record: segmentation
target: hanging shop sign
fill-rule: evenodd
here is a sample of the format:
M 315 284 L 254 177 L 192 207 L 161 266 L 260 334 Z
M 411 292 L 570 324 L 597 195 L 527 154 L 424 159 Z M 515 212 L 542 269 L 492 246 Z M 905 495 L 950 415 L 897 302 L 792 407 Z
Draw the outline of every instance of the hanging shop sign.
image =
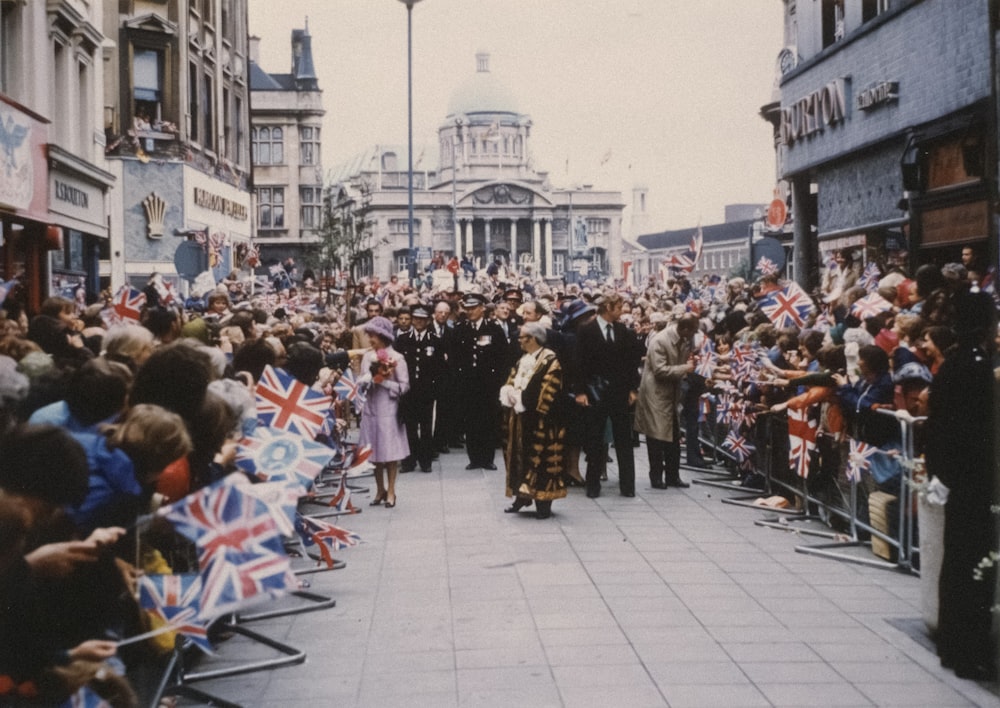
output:
M 848 77 L 835 79 L 818 89 L 780 109 L 780 141 L 788 147 L 796 142 L 822 132 L 828 127 L 832 127 L 845 121 L 847 117 L 847 91 Z
M 986 238 L 989 231 L 989 211 L 987 202 L 985 200 L 925 211 L 920 214 L 921 224 L 921 246 L 926 247 L 975 241 Z
M 48 141 L 48 121 L 0 94 L 0 197 L 0 206 L 37 221 L 47 221 L 47 196 L 48 168 L 46 156 L 46 145 Z

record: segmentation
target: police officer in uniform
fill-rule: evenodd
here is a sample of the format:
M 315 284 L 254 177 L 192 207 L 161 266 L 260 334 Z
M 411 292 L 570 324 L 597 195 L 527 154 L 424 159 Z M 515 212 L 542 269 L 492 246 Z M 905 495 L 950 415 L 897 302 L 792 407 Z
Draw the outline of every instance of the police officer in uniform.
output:
M 494 455 L 499 439 L 501 405 L 499 401 L 499 391 L 508 374 L 505 364 L 508 360 L 507 341 L 501 326 L 484 318 L 486 298 L 479 293 L 470 293 L 463 298 L 462 303 L 468 314 L 467 320 L 456 325 L 454 345 L 449 353 L 453 355 L 453 366 L 459 380 L 462 417 L 465 427 L 468 460 L 467 470 L 481 469 L 496 470 Z
M 444 370 L 445 362 L 441 340 L 430 326 L 430 313 L 426 306 L 418 305 L 412 309 L 412 328 L 397 339 L 394 346 L 406 361 L 410 378 L 410 388 L 400 405 L 409 440 L 410 456 L 403 462 L 402 472 L 413 471 L 418 464 L 421 472 L 430 473 L 435 452 L 433 437 L 433 419 L 436 385 Z

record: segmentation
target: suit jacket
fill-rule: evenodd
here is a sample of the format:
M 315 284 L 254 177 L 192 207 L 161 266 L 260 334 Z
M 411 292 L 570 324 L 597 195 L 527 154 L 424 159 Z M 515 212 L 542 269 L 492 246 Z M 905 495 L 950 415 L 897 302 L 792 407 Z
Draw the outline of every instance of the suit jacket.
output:
M 445 368 L 444 350 L 441 346 L 441 339 L 428 327 L 424 332 L 422 337 L 414 330 L 410 330 L 395 342 L 394 347 L 406 359 L 410 380 L 410 395 L 419 400 L 433 399 L 437 383 Z
M 454 329 L 455 337 L 450 352 L 449 368 L 454 367 L 463 383 L 499 390 L 508 373 L 507 363 L 509 359 L 507 339 L 503 331 L 497 323 L 483 318 L 478 329 L 469 321 L 460 322 Z
M 633 332 L 619 321 L 613 324 L 614 342 L 608 342 L 602 327 L 604 323 L 599 317 L 579 327 L 575 349 L 576 362 L 575 371 L 574 394 L 587 393 L 587 389 L 598 377 L 607 380 L 606 401 L 610 407 L 627 407 L 628 393 L 638 389 L 640 375 L 639 368 L 644 352 L 641 344 Z

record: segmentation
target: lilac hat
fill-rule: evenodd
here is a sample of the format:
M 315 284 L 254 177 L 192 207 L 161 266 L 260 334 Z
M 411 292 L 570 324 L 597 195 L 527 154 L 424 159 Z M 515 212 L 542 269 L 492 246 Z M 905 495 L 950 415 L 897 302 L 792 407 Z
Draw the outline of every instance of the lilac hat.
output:
M 395 337 L 392 324 L 389 319 L 381 316 L 376 316 L 368 321 L 365 325 L 363 329 L 365 333 L 378 335 L 385 340 L 390 343 L 394 342 Z

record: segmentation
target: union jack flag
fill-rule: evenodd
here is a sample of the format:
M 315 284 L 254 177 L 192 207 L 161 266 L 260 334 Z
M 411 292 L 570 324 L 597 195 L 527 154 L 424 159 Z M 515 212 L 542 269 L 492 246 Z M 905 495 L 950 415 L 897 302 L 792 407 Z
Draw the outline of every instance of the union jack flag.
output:
M 726 393 L 722 393 L 717 397 L 716 414 L 716 419 L 718 423 L 726 423 L 731 422 L 732 408 L 732 398 L 730 394 Z
M 259 600 L 280 595 L 288 588 L 297 586 L 283 545 L 281 532 L 267 505 L 246 492 L 251 483 L 244 475 L 236 472 L 157 512 L 172 523 L 177 532 L 195 542 L 203 586 L 198 618 L 205 620 L 240 609 Z
M 343 466 L 346 470 L 348 476 L 358 476 L 372 466 L 368 461 L 373 452 L 372 446 L 365 445 L 363 446 L 355 446 L 349 455 L 345 459 Z
M 345 470 L 341 475 L 337 491 L 329 503 L 329 506 L 334 508 L 338 512 L 342 514 L 350 514 L 359 513 L 359 510 L 352 504 L 350 487 L 346 484 L 347 474 Z
M 756 264 L 755 269 L 763 275 L 761 276 L 773 276 L 778 274 L 779 270 L 779 266 L 774 262 L 765 256 L 762 256 Z
M 334 386 L 334 390 L 339 400 L 354 401 L 362 396 L 355 374 L 350 368 L 342 372 Z
M 703 340 L 702 344 L 696 357 L 696 363 L 694 373 L 707 379 L 712 377 L 716 364 L 717 358 L 714 346 L 712 340 L 706 336 Z
M 711 414 L 713 398 L 711 395 L 706 393 L 701 395 L 698 402 L 698 422 L 707 422 Z
M 242 439 L 237 447 L 236 463 L 239 468 L 262 481 L 277 481 L 288 480 L 295 481 L 307 489 L 311 488 L 314 481 L 334 455 L 334 451 L 328 446 L 282 429 L 257 426 L 252 436 Z
M 756 448 L 751 444 L 741 435 L 735 430 L 731 430 L 727 435 L 723 443 L 723 447 L 731 450 L 740 462 L 744 462 L 750 458 Z
M 123 285 L 118 291 L 113 299 L 113 310 L 117 318 L 122 321 L 126 321 L 139 322 L 142 314 L 142 309 L 146 302 L 146 295 L 141 291 L 134 289 L 127 285 Z
M 817 434 L 818 423 L 815 419 L 811 418 L 807 409 L 795 409 L 789 408 L 787 412 L 790 450 L 789 459 L 790 467 L 800 478 L 808 478 L 810 459 L 810 454 L 815 447 Z
M 802 328 L 810 314 L 815 311 L 815 306 L 811 298 L 798 284 L 791 282 L 782 289 L 774 291 L 762 299 L 760 308 L 768 317 L 778 329 L 793 327 Z
M 877 292 L 871 292 L 853 303 L 851 307 L 851 313 L 860 320 L 864 321 L 867 317 L 872 317 L 882 312 L 888 311 L 892 308 L 892 304 L 879 295 Z
M 691 239 L 689 248 L 690 258 L 692 262 L 692 271 L 697 264 L 701 257 L 703 249 L 703 233 L 700 224 Z
M 306 494 L 306 490 L 299 484 L 293 481 L 277 481 L 253 484 L 245 488 L 245 492 L 258 499 L 266 505 L 275 521 L 281 534 L 286 537 L 294 535 L 294 519 L 299 499 Z
M 691 257 L 686 253 L 684 254 L 673 254 L 666 259 L 665 258 L 664 264 L 669 268 L 687 272 L 691 272 L 694 268 L 695 264 Z
M 877 264 L 872 260 L 866 266 L 858 280 L 858 285 L 865 288 L 870 294 L 878 289 L 878 284 L 881 274 Z
M 313 440 L 321 429 L 331 403 L 331 398 L 310 388 L 290 375 L 269 365 L 265 369 L 255 389 L 258 417 L 263 425 L 283 429 Z
M 846 476 L 848 480 L 857 482 L 861 481 L 862 472 L 867 471 L 870 467 L 871 458 L 879 451 L 877 447 L 851 438 L 849 441 L 849 448 L 848 461 L 846 469 Z
M 296 529 L 302 541 L 304 547 L 317 546 L 322 558 L 326 563 L 328 567 L 333 567 L 335 561 L 332 555 L 332 551 L 341 550 L 358 544 L 361 540 L 359 535 L 333 525 L 321 520 L 299 514 L 296 520 Z
M 197 620 L 202 583 L 197 573 L 173 574 L 144 574 L 139 577 L 139 604 L 177 632 L 190 638 L 198 648 L 207 653 L 212 653 L 212 647 L 207 636 L 207 624 Z

